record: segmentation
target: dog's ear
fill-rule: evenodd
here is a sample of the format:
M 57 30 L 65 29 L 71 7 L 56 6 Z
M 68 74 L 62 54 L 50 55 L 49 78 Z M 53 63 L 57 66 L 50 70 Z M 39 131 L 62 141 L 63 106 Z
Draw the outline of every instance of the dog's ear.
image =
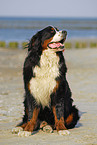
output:
M 28 51 L 32 51 L 31 50 L 34 52 L 38 52 L 41 48 L 41 34 L 39 32 L 33 36 L 30 41 L 28 45 Z

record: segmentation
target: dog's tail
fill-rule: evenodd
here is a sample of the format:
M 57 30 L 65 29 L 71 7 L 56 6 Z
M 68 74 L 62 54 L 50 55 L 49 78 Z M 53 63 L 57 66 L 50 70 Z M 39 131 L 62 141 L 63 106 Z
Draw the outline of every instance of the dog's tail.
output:
M 66 118 L 65 123 L 66 128 L 69 129 L 74 128 L 77 123 L 77 122 L 79 119 L 80 118 L 78 113 L 78 109 L 74 106 L 73 105 L 70 113 L 68 117 Z

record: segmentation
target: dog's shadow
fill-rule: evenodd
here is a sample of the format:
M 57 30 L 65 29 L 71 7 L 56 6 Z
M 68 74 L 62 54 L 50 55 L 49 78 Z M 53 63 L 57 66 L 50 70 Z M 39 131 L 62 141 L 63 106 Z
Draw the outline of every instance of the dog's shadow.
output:
M 75 127 L 75 128 L 79 128 L 79 127 L 83 126 L 83 124 L 79 122 L 81 121 L 79 120 Z M 86 113 L 87 112 L 83 112 L 79 111 L 79 113 L 80 119 L 82 115 Z

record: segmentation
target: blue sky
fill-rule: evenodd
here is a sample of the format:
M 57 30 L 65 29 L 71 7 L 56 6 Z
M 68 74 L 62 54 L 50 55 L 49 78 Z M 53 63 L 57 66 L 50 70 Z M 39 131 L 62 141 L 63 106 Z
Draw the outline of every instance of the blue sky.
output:
M 17 16 L 22 17 L 20 16 L 33 17 L 97 17 L 97 0 L 0 0 L 0 16 Z

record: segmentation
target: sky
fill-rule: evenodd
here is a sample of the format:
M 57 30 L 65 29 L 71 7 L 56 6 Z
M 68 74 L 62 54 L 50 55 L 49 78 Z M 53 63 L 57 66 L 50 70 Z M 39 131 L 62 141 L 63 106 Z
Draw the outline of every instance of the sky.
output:
M 7 16 L 26 17 L 90 17 L 97 18 L 97 0 L 0 0 L 0 16 Z

